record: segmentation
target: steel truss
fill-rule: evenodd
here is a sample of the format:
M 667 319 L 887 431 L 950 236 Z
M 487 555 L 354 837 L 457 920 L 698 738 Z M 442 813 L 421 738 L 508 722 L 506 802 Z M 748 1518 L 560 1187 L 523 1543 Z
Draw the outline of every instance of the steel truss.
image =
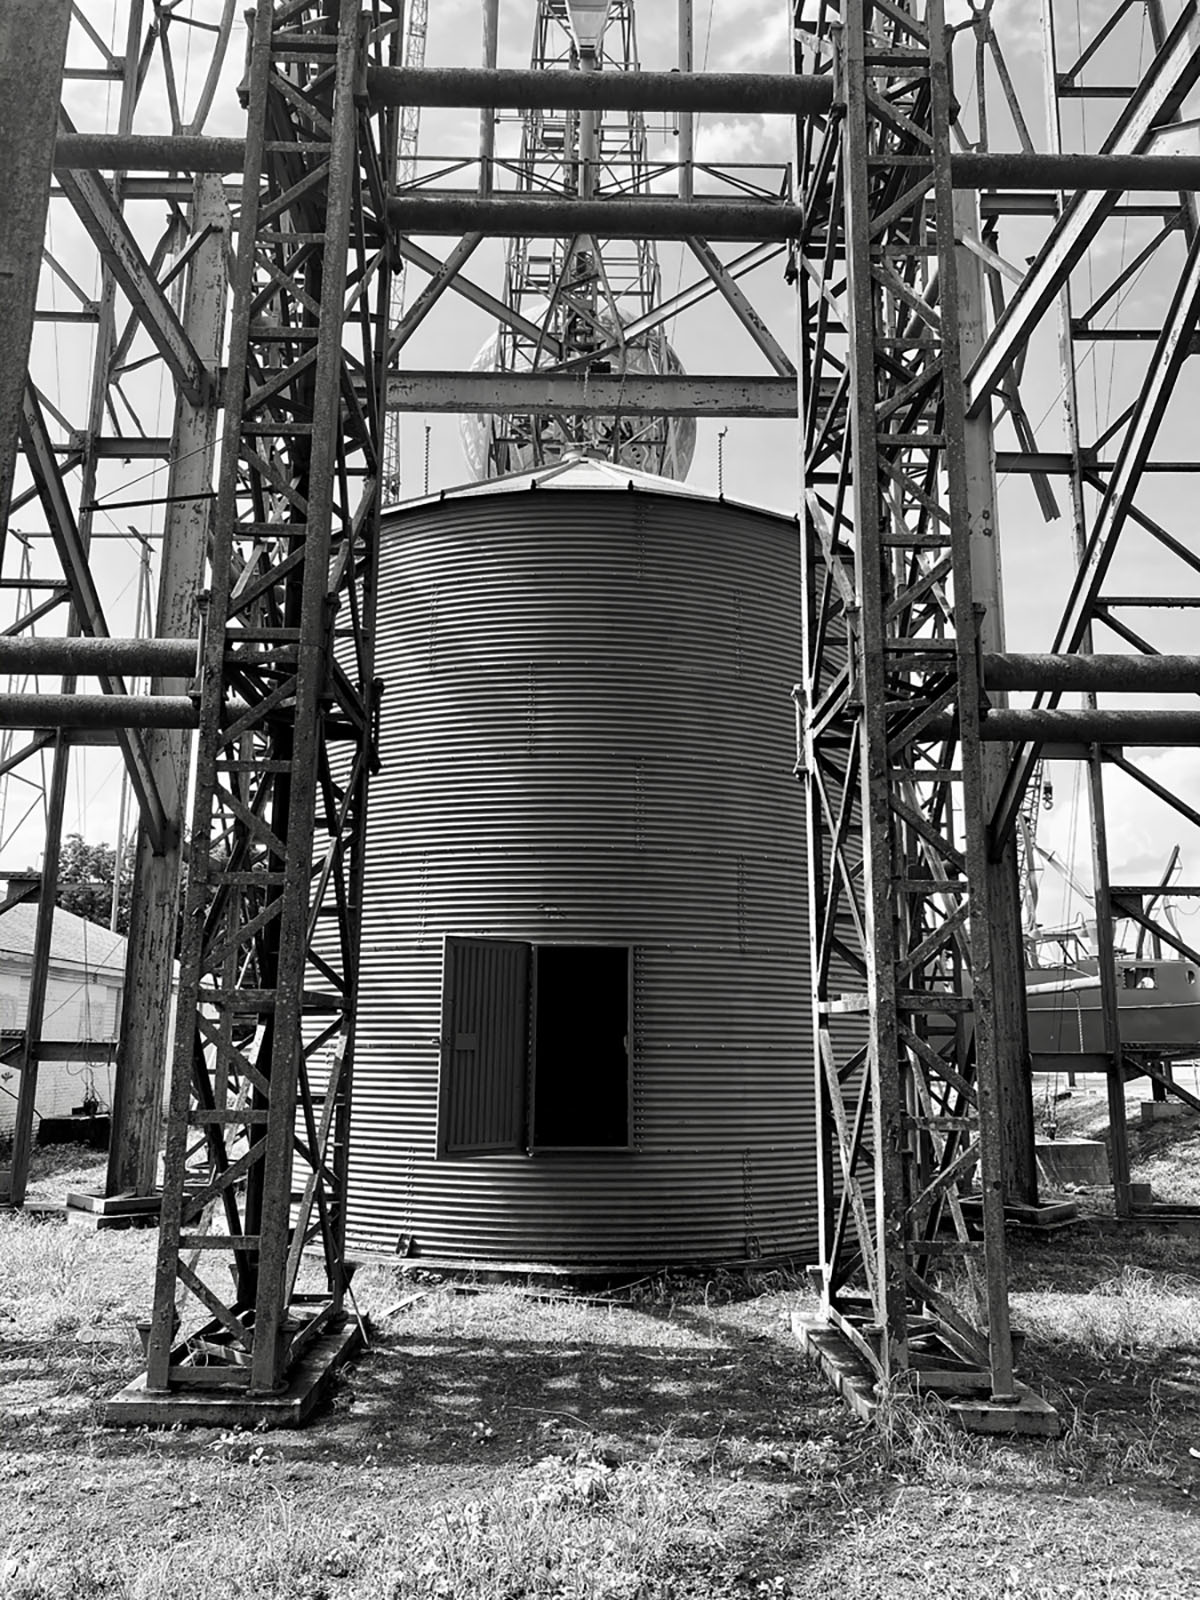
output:
M 582 232 L 549 240 L 519 236 L 508 243 L 504 301 L 521 318 L 498 323 L 493 362 L 501 375 L 548 371 L 596 374 L 680 374 L 681 366 L 654 312 L 661 299 L 661 273 L 655 243 L 642 237 L 620 245 Z M 527 195 L 636 196 L 647 194 L 650 168 L 644 115 L 638 111 L 606 115 L 587 110 L 534 108 L 524 115 L 516 192 Z M 674 421 L 663 413 L 638 414 L 622 401 L 611 415 L 593 411 L 508 413 L 495 416 L 488 426 L 486 476 L 496 476 L 558 458 L 565 450 L 580 449 L 674 478 L 686 477 L 695 441 L 695 421 Z M 540 72 L 565 67 L 584 71 L 637 72 L 639 65 L 633 0 L 612 0 L 595 39 L 577 31 L 574 6 L 538 0 L 530 69 Z M 627 324 L 646 322 L 646 332 L 626 335 Z M 591 8 L 581 8 L 585 25 L 592 21 Z
M 1019 917 L 1011 844 L 1029 770 L 1066 746 L 1098 774 L 1140 736 L 1196 738 L 1195 714 L 1056 708 L 1059 687 L 1194 690 L 1196 658 L 1164 660 L 1125 609 L 1155 610 L 1155 594 L 1108 594 L 1118 538 L 1135 525 L 1195 575 L 1196 543 L 1141 504 L 1156 441 L 1196 334 L 1198 301 L 1194 203 L 1171 203 L 1162 242 L 1186 247 L 1139 392 L 1088 448 L 1076 415 L 1066 454 L 1039 451 L 1017 381 L 1029 337 L 1057 304 L 1072 338 L 1098 325 L 1069 315 L 1070 276 L 1109 217 L 1139 213 L 1120 185 L 1182 180 L 1195 164 L 1161 166 L 1156 141 L 1200 76 L 1194 0 L 1168 28 L 1153 2 L 1155 54 L 1095 153 L 1038 156 L 1006 86 L 1022 153 L 950 152 L 957 117 L 940 0 L 798 5 L 795 79 L 573 73 L 581 107 L 640 110 L 648 94 L 682 110 L 786 108 L 797 115 L 802 208 L 760 194 L 740 203 L 496 194 L 394 195 L 397 104 L 557 105 L 567 91 L 532 74 L 400 72 L 401 0 L 257 0 L 249 57 L 245 146 L 158 149 L 166 170 L 243 168 L 221 463 L 203 627 L 199 738 L 160 1247 L 146 1379 L 112 1406 L 124 1421 L 303 1410 L 346 1342 L 343 1219 L 366 782 L 373 759 L 372 613 L 384 409 L 397 398 L 387 362 L 450 286 L 520 330 L 524 320 L 458 272 L 488 229 L 527 236 L 539 205 L 546 236 L 595 233 L 657 237 L 763 239 L 739 264 L 797 250 L 807 567 L 802 736 L 812 888 L 812 945 L 821 1095 L 824 1332 L 834 1330 L 871 1386 L 910 1382 L 954 1396 L 977 1426 L 1048 1429 L 1054 1421 L 1014 1380 L 1002 1225 L 1024 1142 Z M 1052 515 L 1054 475 L 1069 476 L 1083 561 L 1058 637 L 1064 668 L 1006 654 L 999 613 L 993 400 L 1017 444 L 997 459 L 1034 480 L 1043 514 Z M 188 405 L 211 412 L 213 315 L 180 321 L 135 261 L 139 316 Z M 465 236 L 446 262 L 424 257 L 431 285 L 389 330 L 392 267 L 423 258 L 408 231 L 433 217 Z M 1048 216 L 1048 241 L 1008 299 L 994 224 L 1012 210 Z M 65 523 L 33 410 L 25 431 L 35 493 Z M 1121 912 L 1149 921 L 1147 893 L 1103 879 L 1104 818 L 1096 826 L 1099 886 Z M 1090 654 L 1090 628 L 1103 624 L 1139 653 L 1116 663 Z M 99 233 L 116 228 L 104 195 L 85 179 L 72 185 Z M 979 54 L 1006 81 L 985 5 L 973 13 Z M 736 307 L 734 263 L 713 272 L 701 282 Z M 80 598 L 88 594 L 87 550 L 63 543 Z M 1003 690 L 1031 685 L 1043 693 L 1033 711 L 1005 708 Z M 754 338 L 780 379 L 786 359 L 763 327 Z M 577 405 L 579 383 L 557 387 L 548 407 Z M 946 1263 L 965 1266 L 963 1294 L 947 1286 Z M 1011 182 L 982 196 L 982 228 L 970 188 Z M 1053 192 L 1073 172 L 1081 188 L 1068 199 Z M 460 400 L 470 376 L 445 375 Z
M 300 1384 L 296 1406 L 313 1402 L 313 1349 L 340 1352 L 347 1275 L 343 1252 L 347 1140 L 367 775 L 373 760 L 372 621 L 390 257 L 380 227 L 396 143 L 389 117 L 370 113 L 362 92 L 368 64 L 390 59 L 398 35 L 399 9 L 386 0 L 329 7 L 320 0 L 258 0 L 244 91 L 248 123 L 220 477 L 205 620 L 197 775 L 182 935 L 179 1017 L 169 1116 L 159 1253 L 145 1385 L 113 1402 L 117 1419 L 195 1414 L 188 1397 L 263 1397 Z M 311 1246 L 321 1266 L 313 1287 L 304 1257 Z
M 1194 426 L 1189 422 L 1185 365 L 1200 324 L 1200 223 L 1194 182 L 1150 206 L 1115 193 L 1067 199 L 1030 277 L 1055 282 L 1068 451 L 1067 476 L 1078 570 L 1053 642 L 1055 653 L 1091 652 L 1100 637 L 1130 652 L 1128 670 L 1151 668 L 1188 636 L 1176 619 L 1196 612 L 1200 548 L 1178 509 L 1200 466 Z M 1162 0 L 1115 0 L 1068 52 L 1052 6 L 1045 8 L 1046 119 L 1051 149 L 1059 150 L 1068 124 L 1108 116 L 1105 151 L 1150 154 L 1196 149 L 1195 129 L 1176 132 L 1185 100 L 1200 81 L 1200 11 L 1187 2 L 1170 19 Z M 1127 1076 L 1145 1074 L 1157 1100 L 1170 1093 L 1197 1105 L 1172 1079 L 1169 1055 L 1123 1045 L 1113 954 L 1120 921 L 1175 954 L 1197 962 L 1200 956 L 1154 906 L 1162 898 L 1158 884 L 1111 885 L 1108 859 L 1105 773 L 1117 771 L 1136 783 L 1165 826 L 1197 823 L 1200 815 L 1183 795 L 1169 791 L 1121 746 L 1096 742 L 1087 748 L 1085 766 L 1092 821 L 1094 887 L 1110 1123 L 1113 1188 L 1117 1215 L 1134 1213 L 1124 1095 Z M 1079 375 L 1087 360 L 1108 349 L 1114 374 L 1121 362 L 1123 406 L 1108 420 L 1095 411 L 1088 441 Z M 1044 747 L 1029 741 L 1017 743 L 993 819 L 995 839 L 1003 842 L 1014 828 L 1014 813 L 1043 759 Z M 1013 337 L 1007 313 L 994 330 L 995 353 L 984 351 L 967 379 L 969 403 L 979 411 L 1005 340 Z M 1147 272 L 1169 288 L 1164 315 L 1150 323 L 1131 292 Z M 1076 241 L 1083 237 L 1099 261 L 1114 260 L 1116 268 L 1083 277 Z M 1035 695 L 1035 708 L 1057 707 L 1061 693 L 1049 685 Z M 1140 225 L 1150 236 L 1127 250 L 1127 231 Z M 1137 1208 L 1143 1214 L 1179 1208 L 1143 1200 Z M 1197 886 L 1182 884 L 1173 892 L 1194 899 Z M 1145 70 L 1131 75 L 1129 62 L 1145 58 Z M 1131 350 L 1145 352 L 1145 361 L 1123 359 Z
M 1169 182 L 1169 168 L 1136 167 L 1159 150 L 1199 72 L 1196 5 L 1185 3 L 1172 27 L 1151 4 L 1152 59 L 1135 83 L 1095 90 L 1117 108 L 1097 156 L 1071 157 L 1090 188 L 1070 196 L 994 192 L 983 197 L 984 230 L 971 197 L 951 193 L 975 161 L 990 165 L 983 67 L 992 62 L 1025 155 L 1007 159 L 1019 183 L 1041 168 L 986 6 L 975 9 L 979 156 L 950 156 L 950 132 L 965 140 L 946 79 L 948 41 L 940 6 L 879 3 L 797 10 L 798 71 L 833 75 L 833 114 L 801 122 L 799 170 L 808 177 L 801 256 L 802 384 L 808 572 L 803 744 L 813 896 L 813 960 L 822 1114 L 825 1319 L 873 1382 L 906 1380 L 944 1392 L 982 1390 L 993 1404 L 962 1406 L 976 1426 L 1050 1427 L 1013 1381 L 1003 1236 L 1004 1200 L 1017 1199 L 1027 1097 L 1013 846 L 1030 780 L 1047 754 L 1086 759 L 1092 779 L 1097 902 L 1148 926 L 1158 885 L 1109 890 L 1100 773 L 1104 762 L 1120 766 L 1194 823 L 1197 814 L 1107 743 L 1185 742 L 1197 732 L 1189 714 L 1096 708 L 1095 689 L 1148 692 L 1147 661 L 1091 655 L 1093 625 L 1104 623 L 1135 651 L 1162 652 L 1117 615 L 1123 605 L 1163 615 L 1154 594 L 1104 598 L 1102 589 L 1121 531 L 1136 524 L 1183 563 L 1182 605 L 1200 567 L 1193 540 L 1137 509 L 1151 451 L 1198 323 L 1194 196 L 1157 209 L 1124 200 L 1122 182 Z M 1029 679 L 1006 673 L 999 587 L 992 395 L 1016 436 L 1004 469 L 1031 477 L 1044 516 L 1058 516 L 1052 475 L 1070 474 L 1080 566 L 1053 648 Z M 1141 390 L 1090 449 L 1080 444 L 1073 339 L 1097 335 L 1096 317 L 1154 252 L 1182 234 L 1187 247 L 1161 329 L 1124 333 L 1154 344 Z M 1056 303 L 1064 314 L 1062 356 L 1071 449 L 1066 458 L 1038 450 L 1019 380 L 1029 338 Z M 1077 320 L 1070 315 L 1070 277 L 1107 218 L 1155 213 L 1164 227 Z M 1119 1211 L 1130 1211 L 1111 923 L 1101 918 L 1101 962 Z M 1049 214 L 1050 235 L 1027 273 L 1014 270 L 997 251 L 997 222 L 1008 213 Z M 1067 74 L 1049 72 L 1055 97 L 1083 94 L 1079 72 L 1133 6 L 1118 4 Z M 961 1260 L 977 1306 L 940 1288 L 934 1269 Z M 1038 690 L 1032 711 L 1005 710 L 1004 681 Z M 1056 711 L 1066 685 L 1090 692 L 1090 710 Z M 1164 942 L 1195 960 L 1195 950 L 1159 927 Z M 1052 100 L 1051 158 L 1059 157 L 1057 104 Z M 1195 685 L 1194 662 L 1170 687 Z
M 802 38 L 801 71 L 836 70 L 832 114 L 802 124 L 800 169 L 808 181 L 801 287 L 807 541 L 803 759 L 809 836 L 823 1172 L 823 1295 L 827 1319 L 884 1383 L 910 1371 L 944 1390 L 951 1381 L 1006 1405 L 1017 1399 L 1006 1291 L 999 1060 L 995 1040 L 984 761 L 980 736 L 979 629 L 973 590 L 979 508 L 971 491 L 960 353 L 958 268 L 949 158 L 950 84 L 940 4 L 924 12 L 883 1 L 848 7 Z M 950 1257 L 966 1262 L 984 1329 L 938 1285 L 937 1270 Z M 969 1176 L 978 1178 L 983 1239 L 959 1196 Z M 851 1022 L 866 1010 L 867 1034 Z
M 4 634 L 21 639 L 46 626 L 102 638 L 111 626 L 92 561 L 94 539 L 122 537 L 105 531 L 103 493 L 115 460 L 169 460 L 156 626 L 161 635 L 194 639 L 213 465 L 228 212 L 219 178 L 177 180 L 163 229 L 150 243 L 129 214 L 140 181 L 118 169 L 110 182 L 95 172 L 87 149 L 70 150 L 72 94 L 105 81 L 115 85 L 117 137 L 128 135 L 145 103 L 161 94 L 173 139 L 197 146 L 221 76 L 235 0 L 219 0 L 203 36 L 211 38 L 198 92 L 189 100 L 187 76 L 177 70 L 181 32 L 192 44 L 191 20 L 163 7 L 147 19 L 143 0 L 129 0 L 120 44 L 108 44 L 78 8 L 58 0 L 51 6 L 15 7 L 5 53 L 30 99 L 12 101 L 17 122 L 47 127 L 59 186 L 50 193 L 50 227 L 42 256 L 61 303 L 29 308 L 40 325 L 27 374 L 29 324 L 19 315 L 0 317 L 7 375 L 22 384 L 18 431 L 23 452 L 13 484 L 0 483 L 0 524 L 40 555 L 37 579 L 22 592 L 7 569 L 0 587 L 17 590 L 4 619 Z M 106 695 L 117 695 L 100 728 L 84 733 L 76 675 L 61 678 L 62 698 L 24 696 L 9 703 L 10 724 L 31 729 L 26 742 L 5 750 L 0 776 L 40 792 L 46 818 L 40 882 L 16 897 L 38 900 L 32 979 L 22 1039 L 5 1047 L 4 1064 L 19 1069 L 12 1170 L 0 1173 L 0 1196 L 19 1206 L 24 1198 L 34 1120 L 51 933 L 71 750 L 84 740 L 118 742 L 138 806 L 141 828 L 135 872 L 142 891 L 131 935 L 125 992 L 145 1005 L 126 1004 L 122 1016 L 107 1189 L 145 1194 L 154 1189 L 160 1132 L 162 1068 L 170 994 L 186 743 L 179 735 L 138 733 L 111 714 L 124 695 L 121 676 L 100 674 Z M 94 291 L 69 253 L 73 224 L 81 225 L 96 253 L 99 281 Z M 172 434 L 159 429 L 154 380 L 159 374 L 178 392 Z M 20 70 L 27 52 L 44 53 L 58 35 L 54 84 Z M 145 542 L 158 501 L 137 499 L 135 536 Z M 154 679 L 151 689 L 184 691 L 190 671 Z M 46 345 L 53 337 L 55 364 L 75 378 L 53 385 Z M 22 275 L 32 297 L 38 286 L 37 261 Z M 68 19 L 72 24 L 66 66 L 61 59 Z

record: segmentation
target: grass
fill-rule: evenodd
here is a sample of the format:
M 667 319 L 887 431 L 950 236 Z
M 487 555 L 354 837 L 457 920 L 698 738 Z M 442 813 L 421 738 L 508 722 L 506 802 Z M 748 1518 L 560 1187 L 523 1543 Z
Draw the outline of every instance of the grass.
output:
M 810 1600 L 836 1592 L 917 1600 L 1184 1600 L 1200 1591 L 1200 1372 L 1200 1280 L 1195 1242 L 1153 1234 L 1076 1234 L 1026 1242 L 1014 1255 L 1014 1307 L 1028 1334 L 1028 1370 L 1069 1424 L 1059 1442 L 986 1441 L 958 1432 L 937 1402 L 887 1401 L 875 1429 L 859 1425 L 800 1356 L 789 1331 L 790 1312 L 811 1304 L 803 1278 L 780 1273 L 695 1279 L 668 1274 L 610 1296 L 549 1296 L 526 1285 L 456 1285 L 419 1272 L 362 1269 L 355 1290 L 373 1325 L 372 1347 L 319 1420 L 296 1434 L 209 1429 L 112 1432 L 99 1425 L 100 1406 L 141 1364 L 131 1324 L 149 1305 L 153 1234 L 89 1232 L 12 1217 L 0 1220 L 0 1363 L 5 1407 L 0 1441 L 0 1591 L 9 1600 L 231 1600 L 262 1596 L 301 1600 Z

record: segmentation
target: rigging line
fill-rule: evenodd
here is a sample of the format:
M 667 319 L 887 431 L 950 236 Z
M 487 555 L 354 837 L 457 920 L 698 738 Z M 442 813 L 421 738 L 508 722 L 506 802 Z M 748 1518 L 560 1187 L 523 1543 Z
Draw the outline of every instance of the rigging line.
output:
M 172 465 L 182 463 L 205 451 L 206 445 L 201 445 L 190 451 L 172 455 L 171 460 L 152 467 L 134 478 L 122 479 L 119 489 L 128 489 L 170 470 Z M 98 496 L 90 509 L 103 510 L 106 496 Z M 119 492 L 117 488 L 107 491 L 110 495 Z

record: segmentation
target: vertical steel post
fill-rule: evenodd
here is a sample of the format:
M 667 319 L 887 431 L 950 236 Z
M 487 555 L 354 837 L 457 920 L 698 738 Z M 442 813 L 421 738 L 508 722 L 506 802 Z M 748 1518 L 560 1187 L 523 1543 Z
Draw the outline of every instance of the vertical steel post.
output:
M 156 854 L 143 826 L 138 833 L 126 961 L 125 995 L 117 1056 L 106 1194 L 154 1192 L 163 1112 L 163 1086 L 177 941 L 178 891 L 192 736 L 177 730 L 147 730 L 146 748 L 169 824 L 163 852 Z M 214 386 L 204 403 L 196 406 L 182 392 L 177 400 L 155 619 L 157 637 L 196 638 L 200 624 L 199 601 L 211 528 L 211 499 L 220 398 Z M 191 234 L 202 238 L 191 260 L 184 312 L 184 327 L 202 361 L 213 373 L 219 368 L 224 331 L 230 218 L 220 177 L 202 174 L 195 179 Z M 185 680 L 153 678 L 150 693 L 186 693 Z
M 695 120 L 693 112 L 681 112 L 678 116 L 678 148 L 679 172 L 678 191 L 680 199 L 691 200 L 694 194 Z M 694 70 L 694 0 L 678 0 L 678 64 L 681 72 L 690 73 Z
M 0 12 L 0 150 L 4 151 L 5 177 L 0 189 L 0 550 L 2 554 L 11 495 L 18 431 L 40 274 L 61 86 L 71 8 L 70 0 L 7 0 Z
M 291 1201 L 291 1174 L 302 1039 L 301 1023 L 309 929 L 310 877 L 313 849 L 312 821 L 317 805 L 317 755 L 321 697 L 326 693 L 333 635 L 328 586 L 342 352 L 340 340 L 331 335 L 343 322 L 352 190 L 357 171 L 355 90 L 357 77 L 358 7 L 344 0 L 337 20 L 337 44 L 324 235 L 331 247 L 323 252 L 320 324 L 325 336 L 317 345 L 313 394 L 313 432 L 307 491 L 304 578 L 299 610 L 292 768 L 287 825 L 288 848 L 281 910 L 273 1046 L 270 1066 L 271 1096 L 267 1125 L 251 1376 L 251 1390 L 271 1390 L 280 1379 L 280 1342 L 286 1310 L 284 1294 Z
M 495 109 L 485 106 L 480 109 L 479 150 L 480 165 L 479 190 L 481 195 L 490 194 L 494 187 L 493 165 L 495 153 L 495 133 L 497 113 Z M 499 0 L 482 0 L 482 66 L 487 69 L 496 67 L 498 56 L 498 22 Z
M 1038 1195 L 1019 889 L 1015 838 L 999 859 L 986 861 L 988 921 L 992 931 L 993 974 L 1005 1200 L 1036 1206 Z M 976 611 L 979 650 L 1002 653 L 1006 647 L 991 401 L 964 424 L 965 497 L 969 531 L 972 592 Z M 961 243 L 964 237 L 980 238 L 978 202 L 975 192 L 957 191 L 953 198 L 961 369 L 967 371 L 986 341 L 984 266 L 979 257 Z M 1001 793 L 1011 757 L 1004 747 L 984 745 L 980 754 L 986 817 L 991 815 Z M 998 690 L 988 695 L 992 706 L 1007 705 L 1008 694 Z
M 882 298 L 872 272 L 872 177 L 865 7 L 850 6 L 844 25 L 844 153 L 846 254 L 849 319 L 854 513 L 860 551 L 856 577 L 857 630 L 850 644 L 862 723 L 861 803 L 867 994 L 871 1023 L 866 1069 L 871 1085 L 872 1145 L 877 1154 L 873 1204 L 877 1326 L 872 1331 L 884 1381 L 908 1365 L 905 1239 L 906 1198 L 904 1104 L 896 981 L 899 927 L 892 883 L 904 868 L 896 856 L 888 752 L 887 647 L 884 620 L 890 597 L 887 586 L 888 553 L 883 543 L 880 496 L 882 470 L 876 428 L 875 342 Z

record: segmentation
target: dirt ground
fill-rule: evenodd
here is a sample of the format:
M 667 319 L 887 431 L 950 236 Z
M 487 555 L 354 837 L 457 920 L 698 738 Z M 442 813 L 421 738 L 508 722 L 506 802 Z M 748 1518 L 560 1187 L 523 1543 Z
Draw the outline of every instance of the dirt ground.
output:
M 611 1600 L 714 1596 L 980 1597 L 984 1600 L 1180 1600 L 1200 1592 L 1200 1241 L 1175 1232 L 1080 1229 L 1014 1243 L 1014 1315 L 1028 1331 L 1025 1370 L 1066 1424 L 1059 1442 L 983 1441 L 958 1433 L 937 1409 L 891 1408 L 876 1429 L 857 1424 L 802 1356 L 789 1329 L 791 1311 L 812 1304 L 798 1276 L 658 1278 L 600 1297 L 549 1296 L 528 1286 L 464 1285 L 390 1268 L 361 1269 L 355 1287 L 372 1327 L 370 1352 L 346 1373 L 328 1410 L 299 1433 L 105 1429 L 100 1404 L 140 1368 L 132 1322 L 149 1304 L 154 1234 L 105 1233 L 17 1218 L 0 1221 L 0 1589 L 6 1600 L 275 1596 L 296 1600 L 442 1596 Z

